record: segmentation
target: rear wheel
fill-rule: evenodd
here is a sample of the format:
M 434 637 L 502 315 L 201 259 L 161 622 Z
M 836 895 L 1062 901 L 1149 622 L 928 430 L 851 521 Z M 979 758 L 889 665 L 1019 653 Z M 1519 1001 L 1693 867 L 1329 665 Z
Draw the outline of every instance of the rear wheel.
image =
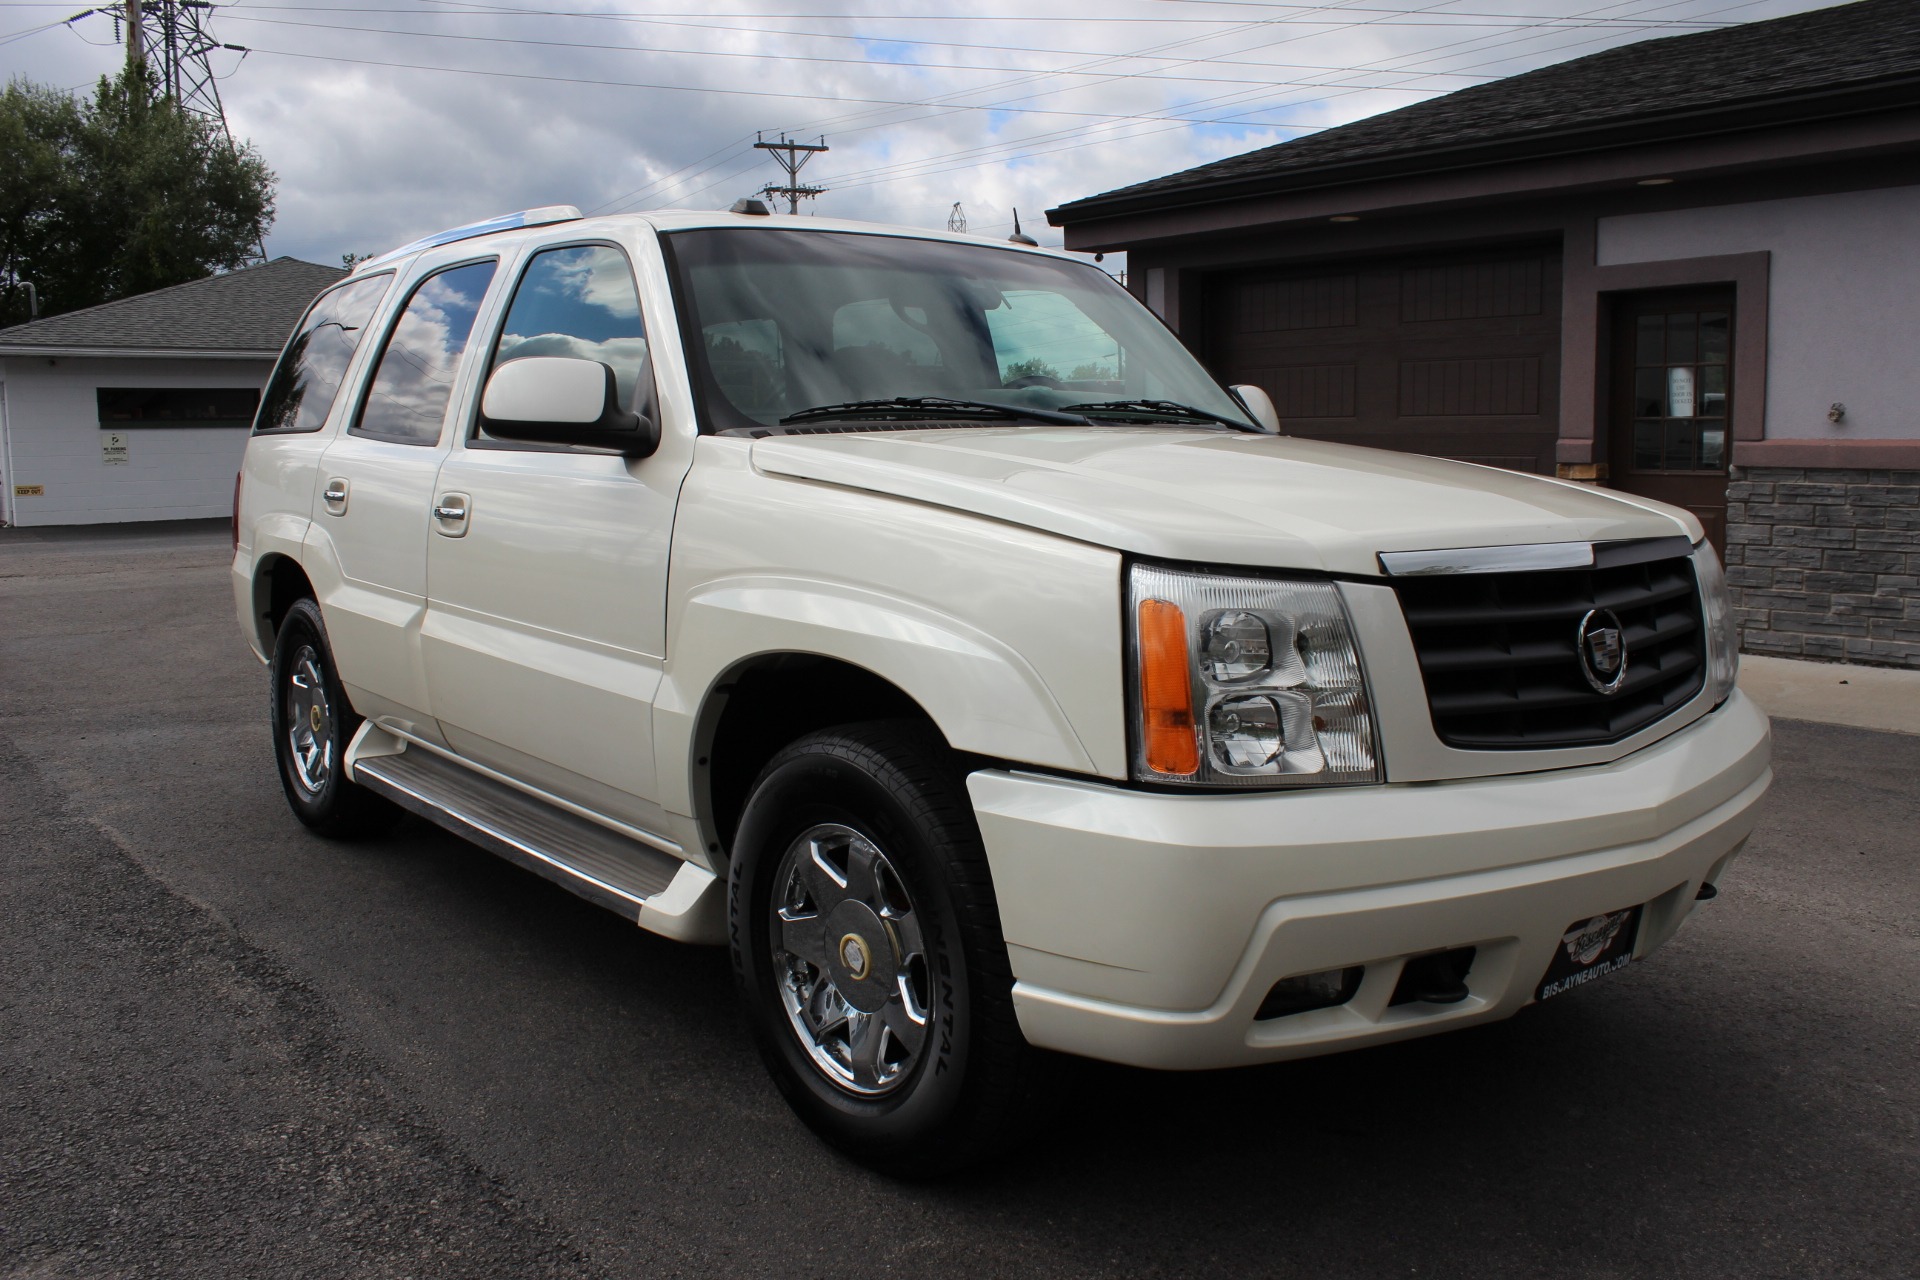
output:
M 327 642 L 324 623 L 315 600 L 303 598 L 292 604 L 279 627 L 270 666 L 272 695 L 270 716 L 280 776 L 290 806 L 300 821 L 325 837 L 350 838 L 385 832 L 400 819 L 401 811 L 384 799 L 349 781 L 344 774 L 343 755 L 363 720 L 353 710 L 340 683 Z
M 731 940 L 739 987 L 760 1049 L 779 1088 L 803 1120 L 831 1144 L 872 1166 L 901 1176 L 928 1177 L 975 1162 L 1017 1139 L 1029 1095 L 1030 1057 L 1013 1013 L 1010 974 L 983 848 L 950 754 L 935 732 L 911 722 L 876 722 L 815 733 L 785 748 L 766 767 L 752 791 L 736 842 L 730 888 Z

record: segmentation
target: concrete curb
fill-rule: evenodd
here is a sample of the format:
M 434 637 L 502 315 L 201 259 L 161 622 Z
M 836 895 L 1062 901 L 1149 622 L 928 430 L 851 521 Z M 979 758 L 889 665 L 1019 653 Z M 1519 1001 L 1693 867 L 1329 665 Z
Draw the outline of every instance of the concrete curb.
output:
M 1920 670 L 1813 662 L 1754 655 L 1742 655 L 1738 685 L 1772 717 L 1838 724 L 1883 731 L 1920 734 Z

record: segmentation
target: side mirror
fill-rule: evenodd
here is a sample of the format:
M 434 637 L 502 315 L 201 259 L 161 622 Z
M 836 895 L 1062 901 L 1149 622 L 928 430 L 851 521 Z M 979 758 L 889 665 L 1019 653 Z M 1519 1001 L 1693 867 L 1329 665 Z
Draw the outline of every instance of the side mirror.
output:
M 1228 389 L 1248 411 L 1255 423 L 1270 434 L 1278 435 L 1282 434 L 1280 421 L 1276 410 L 1268 394 L 1260 387 L 1250 384 L 1237 384 Z
M 573 357 L 526 357 L 499 365 L 488 379 L 482 398 L 480 425 L 490 435 L 505 440 L 614 449 L 629 457 L 647 456 L 658 448 L 659 430 L 645 417 L 621 408 L 614 370 L 603 362 Z

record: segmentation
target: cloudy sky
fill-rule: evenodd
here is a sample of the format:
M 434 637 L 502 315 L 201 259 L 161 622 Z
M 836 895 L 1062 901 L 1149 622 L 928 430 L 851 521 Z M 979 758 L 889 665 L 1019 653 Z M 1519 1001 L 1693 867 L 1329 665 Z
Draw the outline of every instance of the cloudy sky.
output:
M 723 207 L 780 176 L 770 157 L 751 148 L 756 134 L 827 140 L 802 177 L 830 190 L 810 206 L 822 214 L 939 228 L 959 201 L 972 232 L 1005 235 L 1015 210 L 1043 244 L 1060 243 L 1043 218 L 1047 207 L 1613 45 L 1821 7 L 1825 0 L 1353 0 L 1308 6 L 1237 0 L 896 0 L 242 0 L 213 11 L 216 38 L 249 50 L 211 55 L 233 133 L 254 143 L 279 175 L 278 216 L 267 249 L 319 262 L 387 249 L 431 230 L 525 207 L 568 202 L 591 212 Z M 0 0 L 0 74 L 82 92 L 124 58 L 112 19 L 100 12 L 63 23 L 85 0 Z

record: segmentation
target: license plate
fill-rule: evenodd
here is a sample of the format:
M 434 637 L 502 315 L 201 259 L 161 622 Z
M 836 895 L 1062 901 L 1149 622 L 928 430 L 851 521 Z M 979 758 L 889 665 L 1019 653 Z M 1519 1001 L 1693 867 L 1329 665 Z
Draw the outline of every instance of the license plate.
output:
M 1567 929 L 1536 992 L 1536 999 L 1542 1001 L 1567 992 L 1625 967 L 1632 959 L 1642 914 L 1642 906 L 1636 906 L 1573 922 Z

